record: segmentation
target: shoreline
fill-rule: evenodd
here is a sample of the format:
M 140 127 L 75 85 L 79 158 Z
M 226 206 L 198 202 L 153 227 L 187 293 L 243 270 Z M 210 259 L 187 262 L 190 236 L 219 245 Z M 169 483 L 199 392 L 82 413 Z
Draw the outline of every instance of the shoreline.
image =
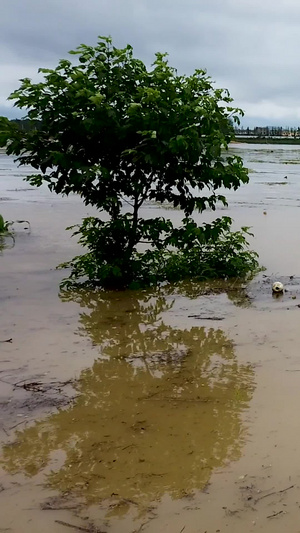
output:
M 286 137 L 280 138 L 258 137 L 244 137 L 240 136 L 242 137 L 235 137 L 233 141 L 231 141 L 231 143 L 236 144 L 242 143 L 249 144 L 271 144 L 296 145 L 300 145 L 300 138 L 292 139 L 294 138 L 284 138 Z

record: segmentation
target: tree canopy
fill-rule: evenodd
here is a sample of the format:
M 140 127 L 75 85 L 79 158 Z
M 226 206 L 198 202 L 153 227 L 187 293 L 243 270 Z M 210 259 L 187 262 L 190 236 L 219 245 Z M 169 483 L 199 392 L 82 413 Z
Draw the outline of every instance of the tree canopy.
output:
M 83 44 L 69 54 L 75 55 L 75 63 L 63 58 L 55 69 L 40 69 L 44 81 L 35 84 L 28 78 L 21 79 L 21 87 L 10 95 L 16 106 L 27 111 L 26 118 L 34 125 L 25 131 L 6 119 L 1 119 L 0 145 L 6 146 L 7 153 L 15 155 L 19 164 L 32 166 L 37 172 L 26 179 L 33 185 L 41 185 L 44 181 L 53 192 L 66 194 L 75 193 L 80 195 L 85 203 L 109 215 L 107 223 L 100 218 L 86 218 L 76 233 L 80 233 L 80 242 L 88 248 L 88 254 L 76 258 L 70 263 L 73 278 L 84 276 L 96 284 L 127 286 L 135 282 L 145 284 L 186 276 L 224 276 L 228 265 L 217 260 L 213 265 L 208 261 L 214 244 L 229 238 L 231 220 L 227 217 L 201 227 L 197 226 L 191 217 L 195 210 L 201 212 L 207 208 L 214 210 L 218 202 L 227 203 L 221 189 L 236 189 L 249 178 L 240 157 L 224 152 L 233 135 L 232 123 L 239 121 L 240 110 L 232 106 L 232 100 L 227 89 L 216 89 L 204 70 L 197 70 L 190 76 L 180 75 L 169 65 L 166 54 L 157 53 L 152 67 L 148 69 L 142 61 L 133 57 L 133 49 L 128 44 L 123 50 L 114 47 L 110 38 L 100 37 L 95 48 Z M 257 265 L 255 255 L 244 249 L 247 244 L 244 231 L 235 233 L 237 248 L 227 254 L 235 261 L 227 275 L 245 274 Z M 174 228 L 171 222 L 162 217 L 143 219 L 139 213 L 141 206 L 147 201 L 182 209 L 184 219 L 181 228 Z M 148 244 L 148 250 L 142 253 L 137 246 L 141 241 Z M 236 256 L 242 258 L 237 269 Z

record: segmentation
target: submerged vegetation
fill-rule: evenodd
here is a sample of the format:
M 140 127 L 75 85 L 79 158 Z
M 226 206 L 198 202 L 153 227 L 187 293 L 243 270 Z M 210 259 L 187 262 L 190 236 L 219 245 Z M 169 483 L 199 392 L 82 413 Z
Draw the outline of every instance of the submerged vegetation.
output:
M 2 215 L 0 213 L 0 251 L 8 247 L 13 247 L 15 242 L 15 239 L 13 233 L 10 228 L 11 228 L 12 223 L 5 220 L 4 219 Z
M 0 213 L 0 233 L 2 236 L 9 232 L 9 227 L 10 223 L 9 222 L 4 220 L 3 216 Z
M 27 78 L 21 80 L 21 87 L 10 95 L 16 106 L 27 111 L 26 119 L 33 125 L 24 129 L 2 117 L 0 125 L 0 146 L 6 146 L 7 153 L 15 155 L 20 165 L 32 165 L 38 172 L 26 178 L 32 185 L 39 186 L 45 182 L 51 191 L 64 194 L 79 193 L 86 205 L 95 206 L 106 218 L 86 218 L 74 231 L 88 252 L 60 266 L 71 267 L 69 282 L 86 281 L 93 285 L 116 288 L 144 286 L 194 277 L 199 279 L 247 276 L 258 268 L 257 255 L 248 249 L 248 227 L 232 233 L 230 217 L 219 218 L 210 224 L 197 225 L 192 218 L 194 211 L 215 210 L 218 203 L 227 204 L 222 189 L 236 189 L 248 180 L 247 170 L 238 156 L 229 154 L 226 149 L 234 134 L 232 124 L 239 123 L 240 110 L 232 106 L 232 100 L 227 90 L 216 89 L 204 70 L 196 70 L 192 76 L 180 76 L 175 69 L 169 66 L 166 54 L 157 53 L 151 69 L 147 69 L 143 62 L 134 58 L 131 45 L 121 49 L 114 48 L 110 38 L 100 37 L 96 47 L 82 45 L 70 53 L 77 56 L 75 64 L 62 59 L 56 69 L 40 69 L 45 81 L 34 84 Z M 162 217 L 143 219 L 139 210 L 148 201 L 181 209 L 183 215 L 182 226 L 174 227 L 171 221 Z
M 14 230 L 13 228 L 14 224 L 22 224 L 26 223 L 27 224 L 29 229 L 30 229 L 30 225 L 29 221 L 23 220 L 10 221 L 6 221 L 2 215 L 0 213 L 0 251 L 5 248 L 9 247 L 13 247 L 15 243 Z

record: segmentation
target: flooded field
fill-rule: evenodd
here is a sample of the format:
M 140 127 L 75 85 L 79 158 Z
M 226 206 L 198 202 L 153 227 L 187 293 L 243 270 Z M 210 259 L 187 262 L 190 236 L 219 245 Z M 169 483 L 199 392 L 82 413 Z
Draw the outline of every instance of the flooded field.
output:
M 0 213 L 8 220 L 29 220 L 31 230 L 17 227 L 15 247 L 0 252 L 0 299 L 1 305 L 0 340 L 0 430 L 1 446 L 0 478 L 1 530 L 16 533 L 56 533 L 72 531 L 124 533 L 183 533 L 300 532 L 298 521 L 300 502 L 300 426 L 299 419 L 300 397 L 300 251 L 298 231 L 300 216 L 300 146 L 233 145 L 230 149 L 242 156 L 250 174 L 250 183 L 234 192 L 226 192 L 230 207 L 196 216 L 198 221 L 208 221 L 221 214 L 233 216 L 235 227 L 250 225 L 255 236 L 251 242 L 266 270 L 247 285 L 239 282 L 185 283 L 151 290 L 118 292 L 58 291 L 63 272 L 55 269 L 56 265 L 78 253 L 80 249 L 64 228 L 94 211 L 84 207 L 78 197 L 61 198 L 43 189 L 30 188 L 21 178 L 32 169 L 18 169 L 10 158 L 0 153 Z M 282 281 L 287 290 L 281 297 L 272 297 L 271 287 L 274 280 Z M 148 204 L 144 209 L 144 217 L 156 210 L 162 215 L 163 209 Z M 179 222 L 180 211 L 167 210 L 165 215 Z

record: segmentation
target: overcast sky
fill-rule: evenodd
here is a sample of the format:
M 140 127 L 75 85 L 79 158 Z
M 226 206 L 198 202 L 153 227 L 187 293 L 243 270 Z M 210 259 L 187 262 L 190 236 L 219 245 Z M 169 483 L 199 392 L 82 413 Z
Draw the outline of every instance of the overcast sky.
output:
M 81 43 L 96 44 L 98 35 L 111 35 L 114 45 L 123 47 L 128 43 L 134 47 L 134 55 L 150 66 L 157 51 L 168 52 L 170 63 L 182 74 L 190 74 L 197 68 L 205 68 L 217 86 L 228 88 L 235 103 L 245 111 L 244 125 L 283 125 L 300 126 L 300 0 L 0 0 L 0 62 L 1 66 L 0 85 L 0 114 L 11 117 L 20 116 L 7 100 L 8 94 L 19 86 L 19 79 L 26 76 L 38 81 L 37 71 L 39 67 L 56 67 L 59 59 L 68 56 L 68 51 Z

